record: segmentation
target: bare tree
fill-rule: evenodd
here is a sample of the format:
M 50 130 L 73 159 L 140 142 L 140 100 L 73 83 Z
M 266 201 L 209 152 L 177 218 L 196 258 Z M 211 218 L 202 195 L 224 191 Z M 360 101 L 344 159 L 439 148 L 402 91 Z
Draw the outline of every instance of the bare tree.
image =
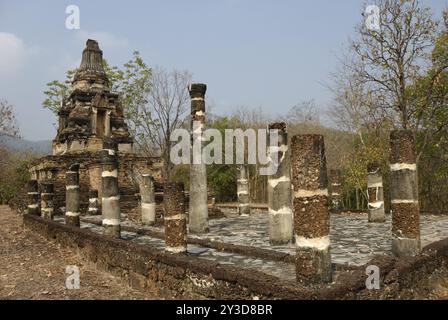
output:
M 9 104 L 7 100 L 3 99 L 0 99 L 0 136 L 10 136 L 15 137 L 19 135 L 19 130 L 13 109 L 12 105 Z
M 349 132 L 356 133 L 362 144 L 365 145 L 363 134 L 365 132 L 373 133 L 379 136 L 379 131 L 390 124 L 390 119 L 393 118 L 389 108 L 384 108 L 376 98 L 372 91 L 369 90 L 358 74 L 353 72 L 352 68 L 346 67 L 356 62 L 349 63 L 345 60 L 339 69 L 335 72 L 331 74 L 332 84 L 328 86 L 333 95 L 333 100 L 328 111 L 328 114 L 333 122 L 342 130 Z M 343 59 L 349 59 L 348 56 Z
M 231 116 L 238 120 L 241 127 L 243 129 L 251 128 L 255 129 L 266 128 L 266 123 L 269 119 L 262 107 L 255 108 L 251 108 L 246 106 L 240 106 L 234 109 Z
M 153 68 L 152 80 L 152 88 L 148 100 L 148 107 L 144 112 L 153 112 L 152 121 L 146 123 L 143 129 L 148 139 L 146 147 L 157 151 L 161 155 L 164 162 L 163 175 L 167 180 L 170 176 L 173 165 L 170 161 L 170 154 L 171 144 L 170 137 L 173 130 L 182 126 L 186 120 L 186 118 L 189 102 L 188 86 L 192 80 L 192 75 L 187 71 L 181 71 L 175 70 L 169 71 L 160 67 Z
M 3 141 L 0 141 L 0 176 L 2 177 L 0 180 L 0 204 L 4 203 L 7 200 L 16 192 L 17 178 L 15 175 L 18 159 L 13 157 L 13 153 L 5 147 L 1 145 Z M 8 137 L 19 137 L 19 130 L 12 105 L 10 105 L 6 99 L 0 99 L 0 138 L 7 136 Z
M 311 98 L 311 100 L 302 101 L 293 106 L 288 112 L 285 120 L 291 123 L 299 124 L 311 123 L 315 124 L 320 123 L 320 119 L 319 114 L 315 100 Z
M 380 10 L 380 31 L 371 30 L 362 22 L 357 28 L 358 38 L 351 42 L 355 59 L 355 63 L 347 65 L 351 70 L 363 83 L 367 91 L 374 94 L 376 102 L 380 107 L 392 109 L 397 115 L 396 121 L 404 128 L 409 128 L 412 111 L 409 107 L 409 103 L 406 93 L 408 87 L 420 74 L 429 50 L 433 45 L 437 27 L 437 23 L 433 19 L 429 8 L 422 6 L 418 0 L 378 0 L 376 3 Z

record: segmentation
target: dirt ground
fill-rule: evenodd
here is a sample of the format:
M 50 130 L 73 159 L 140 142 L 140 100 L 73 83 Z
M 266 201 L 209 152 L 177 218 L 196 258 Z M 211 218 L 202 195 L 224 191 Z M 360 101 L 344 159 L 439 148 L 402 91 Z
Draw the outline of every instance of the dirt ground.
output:
M 12 212 L 7 206 L 0 206 L 0 299 L 59 299 L 63 300 L 70 299 L 162 299 L 151 292 L 140 292 L 129 287 L 124 281 L 105 272 L 96 269 L 93 265 L 86 262 L 69 250 L 62 248 L 57 244 L 48 241 L 36 234 L 22 228 L 22 217 Z M 66 278 L 71 275 L 66 273 L 66 266 L 77 266 L 80 271 L 80 289 L 66 289 Z

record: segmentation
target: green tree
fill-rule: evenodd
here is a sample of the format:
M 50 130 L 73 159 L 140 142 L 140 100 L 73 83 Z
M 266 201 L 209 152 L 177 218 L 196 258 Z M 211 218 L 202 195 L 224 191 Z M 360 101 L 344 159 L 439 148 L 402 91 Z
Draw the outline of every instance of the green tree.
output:
M 436 41 L 430 57 L 430 64 L 426 74 L 420 77 L 409 87 L 407 92 L 409 100 L 415 113 L 414 118 L 414 125 L 418 130 L 416 135 L 419 169 L 419 182 L 420 200 L 422 211 L 448 211 L 448 111 L 446 107 L 448 103 L 448 28 L 447 24 L 445 30 L 440 33 Z
M 54 80 L 46 84 L 46 88 L 44 92 L 45 99 L 42 104 L 43 107 L 57 114 L 61 107 L 62 102 L 64 97 L 68 95 L 77 69 L 71 69 L 66 72 L 66 76 L 64 81 Z M 106 73 L 108 77 L 112 90 L 119 92 L 122 85 L 123 79 L 123 71 L 119 70 L 117 66 L 110 66 L 107 61 L 103 58 L 103 66 Z
M 227 202 L 236 201 L 237 187 L 237 165 L 231 164 L 213 164 L 208 166 L 207 167 L 207 180 L 209 188 L 214 192 L 217 202 Z M 222 144 L 223 148 L 222 153 L 222 159 L 224 159 L 224 145 L 225 129 L 229 129 L 242 127 L 241 121 L 235 116 L 228 117 L 226 116 L 222 116 L 211 120 L 207 125 L 207 127 L 216 129 L 220 131 L 222 139 Z

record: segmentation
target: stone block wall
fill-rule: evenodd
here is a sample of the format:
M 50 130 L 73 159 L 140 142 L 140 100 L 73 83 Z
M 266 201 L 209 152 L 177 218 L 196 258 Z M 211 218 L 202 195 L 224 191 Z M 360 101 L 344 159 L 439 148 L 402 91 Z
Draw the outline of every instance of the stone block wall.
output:
M 410 258 L 396 258 L 388 256 L 377 256 L 364 266 L 348 268 L 339 272 L 333 283 L 325 285 L 304 286 L 293 281 L 285 281 L 258 271 L 220 265 L 216 262 L 180 254 L 170 254 L 154 248 L 137 244 L 130 241 L 109 238 L 84 229 L 64 225 L 36 216 L 24 215 L 24 226 L 50 240 L 55 241 L 78 252 L 82 256 L 100 268 L 123 278 L 133 287 L 142 290 L 151 289 L 168 298 L 187 299 L 209 298 L 214 299 L 416 299 L 430 297 L 439 280 L 448 275 L 448 238 L 425 247 L 420 255 Z M 381 272 L 380 283 L 380 290 L 366 290 L 366 268 L 369 264 L 379 266 Z
M 102 168 L 100 163 L 99 154 L 95 152 L 82 152 L 80 153 L 68 154 L 64 155 L 43 157 L 33 162 L 29 168 L 31 175 L 41 183 L 47 181 L 54 184 L 55 196 L 54 200 L 55 208 L 55 214 L 63 214 L 65 206 L 65 174 L 69 166 L 74 163 L 80 163 L 80 194 L 81 212 L 86 212 L 88 207 L 89 195 L 89 190 L 94 189 L 98 190 L 99 198 L 102 198 L 101 177 Z M 161 182 L 161 171 L 162 163 L 160 158 L 153 158 L 140 156 L 133 154 L 119 154 L 119 184 L 122 208 L 123 212 L 136 208 L 139 203 L 139 178 L 142 173 L 148 173 L 154 175 L 156 181 Z

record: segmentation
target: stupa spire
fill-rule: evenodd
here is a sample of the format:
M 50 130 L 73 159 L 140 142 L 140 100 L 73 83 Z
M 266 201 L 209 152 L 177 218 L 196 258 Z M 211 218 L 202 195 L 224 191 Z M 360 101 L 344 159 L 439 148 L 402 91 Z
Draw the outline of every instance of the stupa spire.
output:
M 103 86 L 108 86 L 108 81 L 106 73 L 103 66 L 103 53 L 99 46 L 98 42 L 96 40 L 88 39 L 86 43 L 86 46 L 83 51 L 81 63 L 79 67 L 76 72 L 74 79 L 74 86 L 78 88 L 80 84 L 85 88 L 85 84 L 99 84 Z M 88 83 L 82 83 L 86 81 Z
M 78 70 L 81 71 L 94 71 L 100 73 L 105 73 L 103 66 L 102 59 L 103 54 L 99 47 L 97 40 L 88 39 L 86 43 L 86 47 L 83 51 L 81 64 Z

